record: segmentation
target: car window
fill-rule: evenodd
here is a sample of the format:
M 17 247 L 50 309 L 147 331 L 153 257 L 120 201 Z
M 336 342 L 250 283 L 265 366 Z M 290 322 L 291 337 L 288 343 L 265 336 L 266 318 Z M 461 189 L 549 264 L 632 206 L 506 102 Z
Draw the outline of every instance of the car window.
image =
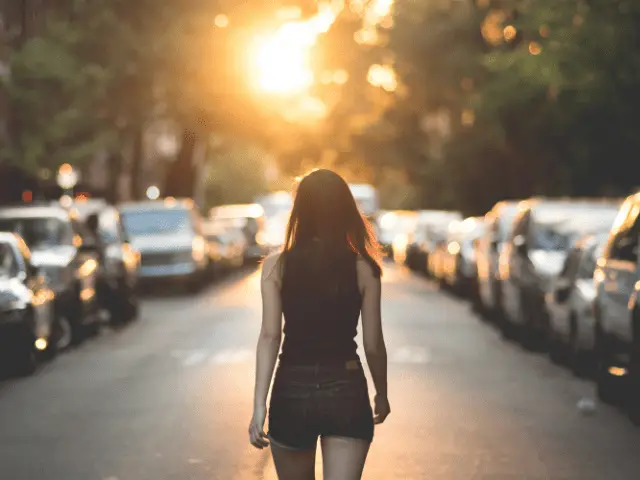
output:
M 593 247 L 584 252 L 581 259 L 578 271 L 578 278 L 583 279 L 589 279 L 593 278 L 596 266 L 597 261 L 596 254 L 596 247 Z
M 538 223 L 533 227 L 531 234 L 531 248 L 534 249 L 549 251 L 563 251 L 568 249 L 572 241 L 571 235 L 566 232 L 561 230 L 559 225 L 551 223 Z
M 581 258 L 581 251 L 578 249 L 572 249 L 569 253 L 567 257 L 564 265 L 560 275 L 564 279 L 571 280 L 575 278 L 578 270 Z
M 515 215 L 515 211 L 508 210 L 501 213 L 496 224 L 497 231 L 496 233 L 498 241 L 503 242 L 507 241 L 511 232 L 514 223 Z
M 19 268 L 15 254 L 12 246 L 6 243 L 0 243 L 0 278 L 6 279 L 15 277 L 17 275 Z
M 39 248 L 73 244 L 73 230 L 69 222 L 56 217 L 14 217 L 0 219 L 0 231 L 6 231 L 13 232 L 21 236 L 30 248 Z
M 529 211 L 525 211 L 518 214 L 518 216 L 514 218 L 513 229 L 512 227 L 511 237 L 514 238 L 519 235 L 527 235 L 528 220 L 529 216 Z
M 194 229 L 192 218 L 188 210 L 167 208 L 167 209 L 128 211 L 122 213 L 121 216 L 125 231 L 132 236 L 160 235 L 171 234 L 180 234 L 193 233 Z

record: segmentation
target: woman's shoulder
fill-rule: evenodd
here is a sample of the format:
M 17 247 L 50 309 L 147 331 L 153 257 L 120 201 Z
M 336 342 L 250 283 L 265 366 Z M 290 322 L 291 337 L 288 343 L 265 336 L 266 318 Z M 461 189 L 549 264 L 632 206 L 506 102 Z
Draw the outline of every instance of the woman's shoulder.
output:
M 356 262 L 356 266 L 358 277 L 363 280 L 380 278 L 379 271 L 373 266 L 369 260 L 360 255 L 357 255 Z

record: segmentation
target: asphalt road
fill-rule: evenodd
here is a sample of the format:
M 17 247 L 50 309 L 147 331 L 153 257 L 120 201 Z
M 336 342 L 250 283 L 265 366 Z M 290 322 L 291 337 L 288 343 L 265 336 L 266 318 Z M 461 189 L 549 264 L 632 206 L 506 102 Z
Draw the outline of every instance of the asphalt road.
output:
M 276 479 L 268 451 L 258 451 L 249 446 L 246 430 L 251 412 L 255 345 L 260 323 L 259 276 L 255 272 L 230 278 L 195 297 L 164 294 L 145 299 L 141 320 L 119 331 L 106 330 L 77 349 L 62 355 L 31 378 L 0 381 L 0 480 L 115 480 L 222 479 L 227 480 Z M 390 363 L 389 374 L 392 415 L 378 429 L 363 478 L 374 480 L 403 479 L 491 480 L 518 479 L 633 480 L 640 476 L 640 430 L 613 408 L 599 405 L 593 415 L 583 415 L 575 406 L 581 398 L 593 398 L 593 386 L 550 364 L 544 357 L 522 351 L 515 345 L 503 342 L 495 330 L 476 319 L 466 304 L 436 290 L 430 283 L 398 267 L 390 267 L 385 276 L 383 308 Z

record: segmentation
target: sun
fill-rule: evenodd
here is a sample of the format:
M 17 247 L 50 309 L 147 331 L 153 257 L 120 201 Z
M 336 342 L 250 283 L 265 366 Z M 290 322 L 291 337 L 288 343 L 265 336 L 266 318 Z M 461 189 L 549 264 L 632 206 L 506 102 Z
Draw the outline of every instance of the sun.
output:
M 270 35 L 257 38 L 254 45 L 251 65 L 255 87 L 262 92 L 276 94 L 299 94 L 307 91 L 314 81 L 314 74 L 310 65 L 311 61 L 311 50 L 316 40 L 316 36 L 308 28 L 304 22 L 288 22 L 280 27 L 276 32 Z

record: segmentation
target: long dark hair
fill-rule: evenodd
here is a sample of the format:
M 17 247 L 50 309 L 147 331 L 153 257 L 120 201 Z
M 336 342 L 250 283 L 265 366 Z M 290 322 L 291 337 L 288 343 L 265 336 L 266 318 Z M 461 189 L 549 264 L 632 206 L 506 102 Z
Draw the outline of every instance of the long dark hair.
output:
M 285 242 L 281 258 L 286 276 L 287 260 L 293 255 L 302 256 L 307 267 L 306 277 L 315 274 L 316 280 L 327 285 L 339 283 L 341 267 L 348 256 L 359 256 L 370 265 L 376 276 L 381 276 L 380 250 L 369 223 L 360 212 L 348 185 L 342 177 L 330 170 L 318 169 L 302 177 L 297 185 L 294 201 L 287 228 Z

